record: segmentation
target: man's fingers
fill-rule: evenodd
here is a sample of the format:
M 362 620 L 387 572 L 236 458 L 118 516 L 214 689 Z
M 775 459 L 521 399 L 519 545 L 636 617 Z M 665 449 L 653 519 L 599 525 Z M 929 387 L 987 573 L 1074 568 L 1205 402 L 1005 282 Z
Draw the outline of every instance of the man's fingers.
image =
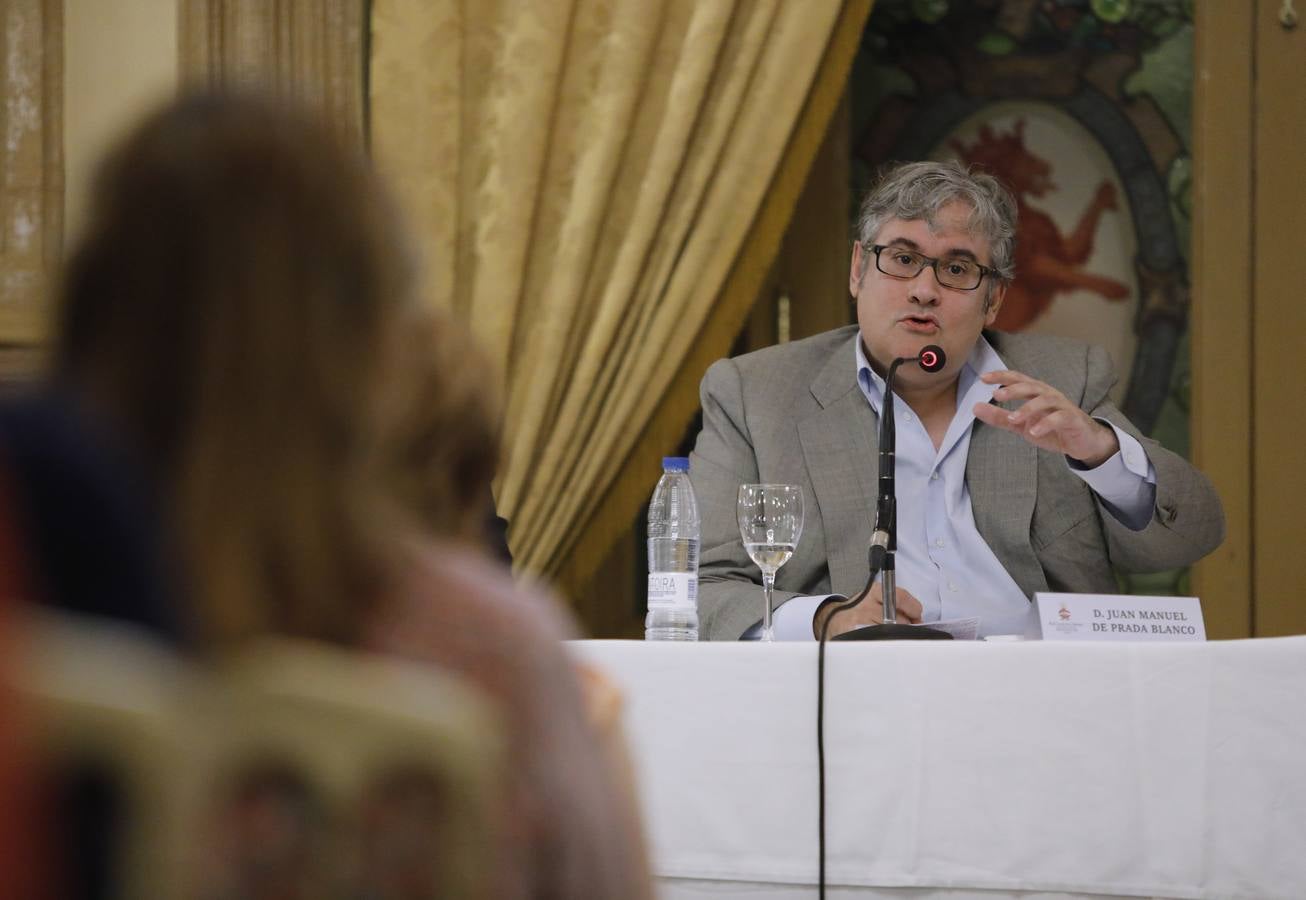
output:
M 1025 381 L 1017 383 L 1005 384 L 997 389 L 994 393 L 994 398 L 1000 402 L 1014 400 L 1028 400 L 1045 394 L 1050 388 L 1041 382 Z
M 896 588 L 897 611 L 899 618 L 906 618 L 915 623 L 919 622 L 923 613 L 923 607 L 919 600 L 906 590 L 902 588 Z
M 837 631 L 845 631 L 868 624 L 880 624 L 883 619 L 883 611 L 880 588 L 876 583 L 869 595 L 855 607 L 848 610 L 844 610 L 837 614 L 832 626 L 838 625 Z
M 998 406 L 987 403 L 976 403 L 973 408 L 973 412 L 976 418 L 986 424 L 1006 430 L 1019 433 L 1021 429 L 1019 425 L 1011 423 L 1010 412 Z
M 1020 372 L 1013 370 L 1001 370 L 981 374 L 980 378 L 984 383 L 995 384 L 1007 384 L 1032 380 L 1027 376 Z
M 976 404 L 972 410 L 979 421 L 1023 436 L 1042 438 L 1059 430 L 1076 427 L 1078 416 L 1056 398 L 1041 398 L 1027 403 L 1014 412 L 989 404 Z
M 881 584 L 877 581 L 868 597 L 854 609 L 838 613 L 832 624 L 832 633 L 841 633 L 868 624 L 883 624 L 884 618 Z M 902 588 L 897 588 L 895 594 L 897 599 L 896 612 L 896 622 L 903 623 L 919 624 L 923 613 L 923 608 L 919 600 L 908 591 Z
M 1063 409 L 1053 411 L 1042 417 L 1029 427 L 1029 433 L 1034 437 L 1043 437 L 1072 429 L 1079 424 L 1071 412 Z
M 1058 405 L 1070 403 L 1062 393 L 1046 383 L 1012 371 L 986 373 L 980 377 L 987 383 L 996 383 L 1000 385 L 993 393 L 993 397 L 997 402 L 1025 401 L 1015 412 L 1028 414 L 1028 408 L 1033 404 L 1040 401 Z M 1014 421 L 1020 422 L 1023 418 L 1019 416 Z
M 1010 420 L 1013 424 L 1024 427 L 1044 417 L 1057 409 L 1062 405 L 1059 397 L 1045 396 L 1040 396 L 1027 402 L 1015 411 L 1008 414 Z
M 864 624 L 882 624 L 884 619 L 884 613 L 883 606 L 878 596 L 872 600 L 865 601 L 869 608 L 864 619 Z

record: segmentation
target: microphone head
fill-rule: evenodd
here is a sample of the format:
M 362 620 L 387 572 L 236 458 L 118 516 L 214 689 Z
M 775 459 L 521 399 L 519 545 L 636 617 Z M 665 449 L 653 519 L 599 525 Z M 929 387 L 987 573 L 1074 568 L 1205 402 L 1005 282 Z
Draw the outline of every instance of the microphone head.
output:
M 926 345 L 919 354 L 919 365 L 925 372 L 932 373 L 940 371 L 946 365 L 946 356 L 942 348 L 936 345 Z

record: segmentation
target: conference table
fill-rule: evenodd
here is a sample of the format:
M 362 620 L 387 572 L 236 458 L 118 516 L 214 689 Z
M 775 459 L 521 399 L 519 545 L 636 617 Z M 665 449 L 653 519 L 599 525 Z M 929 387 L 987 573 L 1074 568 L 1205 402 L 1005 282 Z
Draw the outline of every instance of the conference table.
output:
M 1114 896 L 1206 898 L 1306 898 L 1306 637 L 1198 643 L 947 642 L 831 644 L 826 655 L 827 896 L 997 897 Z M 817 648 L 813 643 L 648 643 L 637 641 L 576 641 L 571 652 L 615 678 L 625 696 L 625 724 L 637 775 L 661 898 L 815 897 L 818 871 Z

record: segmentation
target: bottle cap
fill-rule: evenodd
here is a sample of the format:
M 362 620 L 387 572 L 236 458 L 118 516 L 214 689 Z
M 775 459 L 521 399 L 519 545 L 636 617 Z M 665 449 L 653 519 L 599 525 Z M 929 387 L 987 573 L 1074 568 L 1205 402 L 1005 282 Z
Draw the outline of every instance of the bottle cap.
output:
M 667 472 L 689 472 L 689 462 L 688 458 L 682 457 L 663 457 L 662 462 L 663 470 Z

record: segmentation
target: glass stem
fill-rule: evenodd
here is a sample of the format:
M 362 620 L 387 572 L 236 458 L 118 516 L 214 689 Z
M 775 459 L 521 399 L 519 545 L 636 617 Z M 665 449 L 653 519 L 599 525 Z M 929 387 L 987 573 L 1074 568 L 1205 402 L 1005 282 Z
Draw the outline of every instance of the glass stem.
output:
M 774 640 L 774 633 L 772 623 L 775 572 L 762 571 L 764 599 L 764 609 L 763 614 L 761 640 L 769 642 Z

